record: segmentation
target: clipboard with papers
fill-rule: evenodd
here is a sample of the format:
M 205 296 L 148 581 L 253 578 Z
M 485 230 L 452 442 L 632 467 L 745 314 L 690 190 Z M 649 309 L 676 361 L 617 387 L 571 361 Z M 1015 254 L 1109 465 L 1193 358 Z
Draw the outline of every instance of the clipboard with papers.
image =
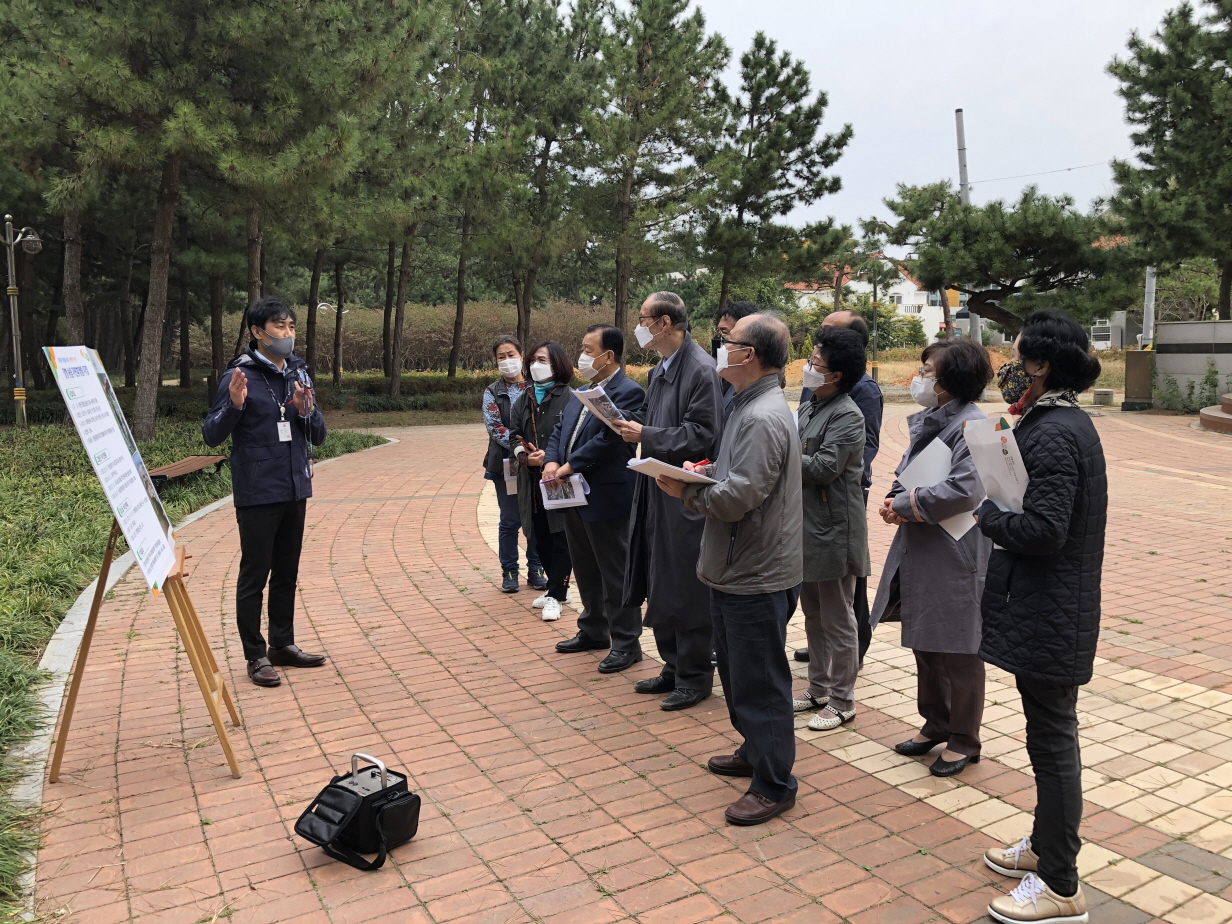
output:
M 647 458 L 641 459 L 636 458 L 628 460 L 627 465 L 630 469 L 655 479 L 660 475 L 676 480 L 688 483 L 709 484 L 717 484 L 716 480 L 707 476 L 685 470 L 653 458 Z
M 932 487 L 946 480 L 949 476 L 952 464 L 952 449 L 940 439 L 935 438 L 922 450 L 914 458 L 896 479 L 908 493 L 913 489 Z M 938 523 L 957 542 L 976 524 L 972 512 L 968 511 L 943 520 Z

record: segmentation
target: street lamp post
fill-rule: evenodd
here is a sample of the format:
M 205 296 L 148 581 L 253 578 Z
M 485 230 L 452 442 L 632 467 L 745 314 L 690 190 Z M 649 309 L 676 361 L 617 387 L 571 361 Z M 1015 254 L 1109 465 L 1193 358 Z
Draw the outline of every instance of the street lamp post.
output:
M 15 237 L 13 223 L 13 216 L 5 214 L 5 243 L 7 254 L 8 287 L 7 292 L 9 298 L 14 368 L 14 383 L 13 394 L 15 409 L 15 420 L 18 426 L 24 427 L 28 425 L 26 409 L 26 398 L 21 353 L 18 299 L 19 290 L 16 284 L 15 245 L 20 244 L 24 252 L 30 255 L 38 254 L 42 248 L 42 243 L 37 234 L 32 228 L 26 227 Z

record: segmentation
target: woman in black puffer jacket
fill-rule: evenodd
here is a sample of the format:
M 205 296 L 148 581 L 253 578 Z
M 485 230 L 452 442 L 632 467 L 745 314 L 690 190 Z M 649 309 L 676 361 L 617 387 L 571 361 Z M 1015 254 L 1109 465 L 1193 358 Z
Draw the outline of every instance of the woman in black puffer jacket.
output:
M 1107 479 L 1101 442 L 1089 415 L 1078 406 L 1075 396 L 1093 385 L 1101 371 L 1084 330 L 1064 312 L 1050 308 L 1028 316 L 1016 346 L 1016 356 L 1031 381 L 1015 431 L 1029 480 L 1021 514 L 1002 511 L 987 499 L 976 511 L 980 530 L 994 542 L 982 600 L 983 633 L 980 658 L 1015 675 L 1026 719 L 1027 748 L 1036 780 L 1037 802 L 1033 832 L 1015 846 L 989 850 L 984 859 L 992 869 L 1024 880 L 1011 894 L 994 900 L 988 912 L 1001 922 L 1035 921 L 1084 922 L 1089 919 L 1076 868 L 1082 802 L 1076 709 L 1078 687 L 1091 679 L 1100 621 L 1100 586 L 1107 512 Z

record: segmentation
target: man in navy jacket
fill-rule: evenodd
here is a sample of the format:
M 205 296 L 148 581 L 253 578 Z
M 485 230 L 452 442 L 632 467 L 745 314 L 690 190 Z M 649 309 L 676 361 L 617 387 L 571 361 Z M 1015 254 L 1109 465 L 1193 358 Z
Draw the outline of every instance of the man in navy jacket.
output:
M 294 601 L 305 521 L 306 499 L 312 495 L 311 445 L 320 445 L 326 438 L 325 422 L 315 402 L 305 363 L 294 354 L 295 313 L 278 298 L 264 297 L 247 309 L 252 339 L 247 350 L 230 362 L 202 428 L 204 441 L 212 447 L 232 438 L 230 463 L 241 548 L 235 615 L 251 681 L 258 686 L 278 686 L 282 680 L 273 665 L 304 667 L 323 666 L 326 656 L 302 652 L 294 643 Z M 261 632 L 262 596 L 268 579 L 269 648 Z
M 617 673 L 642 660 L 640 607 L 622 605 L 630 519 L 636 474 L 626 467 L 635 447 L 587 411 L 575 396 L 564 410 L 547 446 L 543 480 L 550 481 L 580 472 L 590 488 L 587 505 L 562 509 L 570 555 L 583 608 L 575 638 L 557 643 L 556 650 L 565 653 L 612 648 L 597 669 L 602 673 Z M 584 335 L 578 370 L 593 383 L 601 385 L 612 403 L 630 418 L 642 407 L 645 393 L 641 386 L 626 377 L 620 368 L 624 344 L 623 332 L 611 324 L 592 325 Z
M 871 474 L 873 462 L 879 451 L 879 441 L 885 400 L 878 385 L 866 372 L 848 394 L 863 413 L 865 423 L 864 466 L 862 486 L 866 504 L 872 482 Z M 866 577 L 858 577 L 855 596 L 859 658 L 861 666 L 871 642 L 871 631 Z M 845 327 L 861 334 L 867 346 L 870 335 L 869 327 L 863 318 L 851 311 L 841 310 L 827 315 L 822 321 L 822 327 L 833 326 Z M 809 661 L 808 648 L 795 650 L 796 661 Z M 812 391 L 806 388 L 802 390 L 800 403 L 804 404 L 812 397 Z

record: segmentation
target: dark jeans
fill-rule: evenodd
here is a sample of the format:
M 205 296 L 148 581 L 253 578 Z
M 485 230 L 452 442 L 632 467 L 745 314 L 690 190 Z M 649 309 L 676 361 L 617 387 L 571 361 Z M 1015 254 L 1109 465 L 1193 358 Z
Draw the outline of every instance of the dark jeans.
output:
M 703 627 L 689 629 L 653 627 L 653 632 L 657 649 L 664 663 L 662 676 L 673 679 L 676 689 L 711 692 L 713 687 L 714 669 L 710 661 L 713 648 L 713 637 L 711 624 Z
M 1031 846 L 1038 857 L 1038 875 L 1050 889 L 1063 896 L 1073 896 L 1079 885 L 1076 861 L 1080 847 L 1079 828 L 1083 804 L 1080 774 L 1081 766 L 1077 728 L 1076 706 L 1078 690 L 1077 686 L 1058 686 L 1019 676 L 1015 678 L 1022 699 L 1026 723 L 1026 746 L 1036 780 L 1037 800 Z
M 865 656 L 871 644 L 872 630 L 870 623 L 870 611 L 868 599 L 868 577 L 857 577 L 854 601 L 854 606 L 856 621 L 859 665 L 862 669 Z
M 917 666 L 917 702 L 919 714 L 925 721 L 921 734 L 934 741 L 945 741 L 949 750 L 968 756 L 980 755 L 981 750 L 980 733 L 985 693 L 985 664 L 977 654 L 940 653 L 916 650 L 914 654 Z
M 575 508 L 563 509 L 570 556 L 583 609 L 578 619 L 578 629 L 584 637 L 597 642 L 610 641 L 613 651 L 640 652 L 640 637 L 642 629 L 640 607 L 622 606 L 624 576 L 628 543 L 628 518 L 599 521 L 585 521 Z
M 537 559 L 545 569 L 548 582 L 546 594 L 563 603 L 567 594 L 572 565 L 568 546 L 564 532 L 552 533 L 546 511 L 540 502 L 534 502 L 533 507 L 533 533 Z M 536 483 L 535 490 L 539 489 Z
M 519 558 L 518 535 L 521 525 L 518 496 L 516 492 L 508 494 L 503 477 L 493 479 L 499 509 L 498 540 L 498 557 L 503 571 L 517 571 Z M 540 569 L 541 565 L 534 544 L 528 542 L 526 556 L 528 572 Z
M 263 594 L 267 581 L 269 585 L 268 615 L 269 629 L 269 646 L 279 648 L 294 644 L 294 602 L 305 522 L 306 500 L 237 507 L 236 512 L 241 548 L 241 554 L 236 595 L 236 620 L 246 660 L 255 660 L 267 656 L 267 643 L 261 632 L 261 614 Z
M 752 595 L 735 595 L 711 589 L 711 606 L 718 671 L 725 694 L 731 724 L 745 740 L 736 753 L 755 767 L 750 789 L 777 803 L 795 795 L 798 785 L 792 773 L 795 755 L 794 721 L 792 703 L 792 676 L 785 649 L 787 625 L 798 604 L 800 586 L 786 590 Z

